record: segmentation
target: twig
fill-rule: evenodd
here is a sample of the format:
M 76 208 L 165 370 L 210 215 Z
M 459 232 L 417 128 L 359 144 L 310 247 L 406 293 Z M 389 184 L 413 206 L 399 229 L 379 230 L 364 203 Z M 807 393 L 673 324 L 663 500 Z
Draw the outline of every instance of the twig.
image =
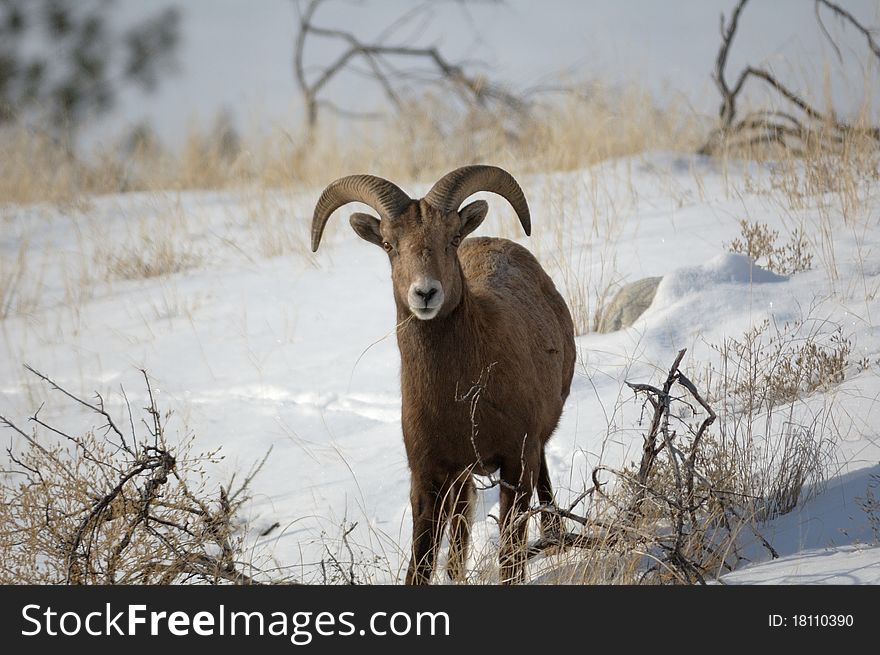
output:
M 96 394 L 99 400 L 99 405 L 94 405 L 76 396 L 60 386 L 53 380 L 35 369 L 28 364 L 24 364 L 24 368 L 50 385 L 52 389 L 60 392 L 74 401 L 103 416 L 107 420 L 107 425 L 113 432 L 119 436 L 120 440 L 124 442 L 124 436 L 122 432 L 116 425 L 111 416 L 105 409 L 103 405 L 103 400 L 99 394 Z

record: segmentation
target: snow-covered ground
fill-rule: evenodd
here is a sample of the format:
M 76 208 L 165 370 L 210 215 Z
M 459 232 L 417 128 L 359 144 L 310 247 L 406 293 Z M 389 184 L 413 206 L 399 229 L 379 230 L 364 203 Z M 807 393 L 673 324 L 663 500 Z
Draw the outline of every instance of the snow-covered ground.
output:
M 0 413 L 23 420 L 49 394 L 21 365 L 30 364 L 76 393 L 102 392 L 111 410 L 122 412 L 121 384 L 135 407 L 143 406 L 141 367 L 153 378 L 161 408 L 174 411 L 169 434 L 194 433 L 199 451 L 221 446 L 226 459 L 212 471 L 218 482 L 271 454 L 252 486 L 248 515 L 251 540 L 277 563 L 313 580 L 319 563 L 347 526 L 357 523 L 350 537 L 372 582 L 394 582 L 405 566 L 409 537 L 408 472 L 401 439 L 395 317 L 386 256 L 351 233 L 345 215 L 335 216 L 318 254 L 307 253 L 307 232 L 318 189 L 311 193 L 255 192 L 136 194 L 97 198 L 76 207 L 0 207 L 0 253 L 5 271 L 17 265 L 21 252 L 27 263 L 13 304 L 22 306 L 0 322 Z M 514 237 L 537 254 L 582 318 L 593 311 L 604 285 L 664 275 L 652 307 L 629 329 L 605 335 L 590 333 L 578 337 L 579 361 L 564 417 L 548 448 L 549 464 L 561 502 L 578 494 L 597 463 L 615 466 L 636 459 L 641 444 L 640 407 L 623 381 L 657 382 L 681 348 L 689 348 L 685 364 L 696 371 L 719 360 L 714 346 L 768 319 L 776 326 L 799 320 L 812 334 L 829 335 L 838 327 L 852 344 L 844 382 L 802 399 L 804 411 L 831 411 L 825 424 L 836 444 L 828 482 L 817 496 L 762 529 L 782 558 L 762 565 L 767 553 L 755 548 L 752 563 L 723 578 L 737 583 L 880 582 L 880 554 L 863 501 L 880 470 L 880 185 L 863 181 L 860 206 L 842 208 L 834 194 L 794 198 L 772 166 L 724 164 L 692 156 L 660 153 L 607 163 L 584 171 L 522 178 L 533 216 L 533 237 L 521 237 L 509 206 L 489 195 L 492 216 L 477 233 Z M 784 239 L 796 228 L 804 228 L 813 254 L 813 269 L 787 277 L 768 273 L 725 247 L 740 234 L 739 219 L 766 223 Z M 158 260 L 169 243 L 185 270 L 146 279 L 122 279 L 124 263 L 151 249 Z M 476 518 L 476 550 L 496 538 L 497 489 L 481 492 Z M 41 416 L 87 427 L 87 419 L 55 395 Z M 398 181 L 413 196 L 425 189 Z

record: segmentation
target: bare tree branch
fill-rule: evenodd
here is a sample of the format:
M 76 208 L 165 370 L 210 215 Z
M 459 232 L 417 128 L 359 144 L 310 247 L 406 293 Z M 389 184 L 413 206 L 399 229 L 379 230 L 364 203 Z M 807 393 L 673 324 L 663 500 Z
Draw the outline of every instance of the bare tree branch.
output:
M 821 26 L 825 35 L 835 48 L 836 52 L 840 55 L 840 51 L 823 24 L 819 10 L 819 6 L 824 6 L 864 35 L 866 39 L 868 47 L 879 60 L 880 58 L 880 46 L 874 38 L 873 33 L 875 30 L 868 29 L 849 12 L 838 4 L 829 0 L 815 0 L 815 10 L 817 19 Z
M 416 80 L 426 84 L 446 84 L 464 105 L 485 109 L 494 104 L 521 114 L 527 107 L 525 101 L 520 97 L 491 82 L 484 76 L 466 72 L 463 63 L 455 63 L 445 57 L 436 46 L 420 46 L 390 41 L 395 33 L 403 27 L 411 24 L 419 17 L 427 17 L 435 4 L 425 2 L 414 7 L 392 22 L 371 42 L 364 41 L 352 32 L 315 25 L 314 14 L 326 0 L 310 0 L 303 7 L 296 1 L 299 20 L 298 32 L 294 52 L 294 72 L 306 109 L 306 127 L 311 135 L 316 125 L 321 108 L 328 108 L 342 115 L 353 117 L 374 117 L 374 114 L 345 110 L 321 97 L 329 83 L 344 71 L 353 71 L 355 62 L 362 62 L 368 69 L 368 76 L 375 81 L 390 104 L 397 112 L 403 108 L 403 81 Z M 313 36 L 333 40 L 343 45 L 344 49 L 336 58 L 318 67 L 314 76 L 304 62 L 306 44 Z M 394 59 L 412 62 L 400 69 L 392 63 Z M 464 11 L 468 2 L 457 0 Z
M 750 65 L 741 70 L 732 86 L 728 80 L 726 71 L 730 49 L 737 31 L 741 14 L 748 0 L 739 0 L 728 22 L 721 16 L 721 42 L 716 58 L 713 77 L 722 99 L 719 109 L 720 125 L 699 150 L 700 154 L 710 154 L 719 148 L 734 143 L 742 145 L 776 144 L 800 153 L 800 149 L 796 144 L 803 144 L 812 139 L 830 146 L 839 146 L 850 136 L 864 136 L 880 143 L 880 127 L 871 126 L 863 127 L 838 120 L 833 111 L 822 112 L 806 101 L 803 96 L 785 85 L 770 71 Z M 741 118 L 737 119 L 737 103 L 746 83 L 750 79 L 761 80 L 789 104 L 794 106 L 802 116 L 778 110 L 762 110 L 750 112 Z M 867 28 L 849 12 L 831 0 L 815 0 L 814 8 L 817 21 L 823 33 L 832 45 L 838 57 L 842 59 L 840 50 L 825 26 L 818 8 L 825 7 L 865 36 L 868 47 L 875 57 L 880 58 L 880 47 L 873 37 L 873 31 Z M 781 117 L 785 123 L 778 122 Z
M 722 95 L 722 104 L 720 110 L 722 125 L 729 126 L 732 122 L 736 112 L 735 107 L 736 93 L 731 91 L 725 77 L 725 71 L 730 48 L 738 26 L 739 18 L 748 0 L 740 0 L 734 10 L 730 21 L 725 27 L 725 19 L 722 13 L 721 18 L 721 24 L 722 42 L 716 60 L 715 71 L 713 77 Z

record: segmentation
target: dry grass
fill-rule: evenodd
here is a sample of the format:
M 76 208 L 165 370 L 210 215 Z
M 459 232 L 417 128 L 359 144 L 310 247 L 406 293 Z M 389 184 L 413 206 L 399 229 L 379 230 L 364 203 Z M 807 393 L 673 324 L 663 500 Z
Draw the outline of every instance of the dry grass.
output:
M 858 130 L 842 135 L 829 128 L 810 133 L 798 148 L 784 149 L 772 144 L 753 143 L 724 150 L 721 154 L 722 162 L 732 158 L 762 162 L 770 175 L 761 181 L 747 178 L 746 191 L 765 194 L 784 221 L 790 240 L 789 250 L 796 248 L 818 260 L 831 288 L 838 294 L 849 297 L 861 292 L 872 293 L 863 288 L 842 288 L 835 239 L 844 234 L 852 235 L 861 251 L 867 231 L 877 227 L 876 207 L 880 178 L 880 147 L 878 141 L 864 132 L 864 128 L 878 124 L 880 118 L 867 97 L 853 124 Z M 859 260 L 859 264 L 863 269 L 865 261 Z
M 0 203 L 30 203 L 39 202 L 62 203 L 78 197 L 85 191 L 97 189 L 85 173 L 60 145 L 43 132 L 20 127 L 5 127 L 0 132 L 0 146 L 4 155 L 0 159 Z
M 852 342 L 843 335 L 841 326 L 808 317 L 779 326 L 766 320 L 756 325 L 739 338 L 728 338 L 722 344 L 711 346 L 720 355 L 723 389 L 715 390 L 716 396 L 734 399 L 750 411 L 769 411 L 779 406 L 793 403 L 817 391 L 827 392 L 843 381 L 851 364 Z
M 402 115 L 359 126 L 342 125 L 327 116 L 309 145 L 304 135 L 278 130 L 271 134 L 242 139 L 221 122 L 207 130 L 194 124 L 177 152 L 166 151 L 148 135 L 141 135 L 84 161 L 73 158 L 42 131 L 23 127 L 5 128 L 0 134 L 4 157 L 0 166 L 0 202 L 28 203 L 73 201 L 87 194 L 150 190 L 215 189 L 252 185 L 270 188 L 326 185 L 328 180 L 357 171 L 378 173 L 390 179 L 429 181 L 455 167 L 472 162 L 491 162 L 508 167 L 517 174 L 581 168 L 606 159 L 656 149 L 694 150 L 700 139 L 702 123 L 683 107 L 655 107 L 647 93 L 635 89 L 615 93 L 596 85 L 583 92 L 565 94 L 559 99 L 540 102 L 527 119 L 462 112 L 446 104 L 442 98 L 428 96 L 412 101 Z
M 851 366 L 850 357 L 852 345 L 837 325 L 808 317 L 779 327 L 765 322 L 754 327 L 738 339 L 730 339 L 713 347 L 720 356 L 720 365 L 705 376 L 722 418 L 718 447 L 732 463 L 731 478 L 743 500 L 743 505 L 756 520 L 767 520 L 788 512 L 812 495 L 820 492 L 832 460 L 836 440 L 832 408 L 825 401 L 820 408 L 808 400 L 815 391 L 829 392 L 843 382 Z
M 14 314 L 26 311 L 32 304 L 33 299 L 27 296 L 25 278 L 28 271 L 28 240 L 21 240 L 16 254 L 13 260 L 0 259 L 0 321 Z
M 299 222 L 290 216 L 291 200 L 290 195 L 280 191 L 270 191 L 263 189 L 256 189 L 242 194 L 242 198 L 245 204 L 244 211 L 248 226 L 255 234 L 255 249 L 253 253 L 254 259 L 269 258 L 293 254 L 306 258 L 312 257 L 307 236 L 305 230 L 307 226 L 305 221 Z
M 579 93 L 569 92 L 537 101 L 529 117 L 483 115 L 450 107 L 442 98 L 428 96 L 414 100 L 400 116 L 353 127 L 326 117 L 309 145 L 303 135 L 277 129 L 269 134 L 241 138 L 221 119 L 210 127 L 194 125 L 177 151 L 166 150 L 146 129 L 87 160 L 73 157 L 42 130 L 17 125 L 0 129 L 0 145 L 5 153 L 0 164 L 0 203 L 48 203 L 72 209 L 85 206 L 95 194 L 141 191 L 154 192 L 157 203 L 170 205 L 156 212 L 156 220 L 127 234 L 124 244 L 113 243 L 84 223 L 83 261 L 65 260 L 64 282 L 72 307 L 91 297 L 93 286 L 115 280 L 147 279 L 177 273 L 204 263 L 188 235 L 194 219 L 174 205 L 174 196 L 187 189 L 235 189 L 245 201 L 246 219 L 255 243 L 231 244 L 252 260 L 291 254 L 309 258 L 307 242 L 292 224 L 289 195 L 322 186 L 332 179 L 359 171 L 376 173 L 405 185 L 428 183 L 455 167 L 474 162 L 491 162 L 508 168 L 515 176 L 583 168 L 606 159 L 656 149 L 694 150 L 702 135 L 701 121 L 681 106 L 655 107 L 646 93 L 637 89 L 614 91 L 595 85 Z M 547 252 L 558 259 L 554 273 L 573 309 L 579 333 L 589 331 L 592 316 L 617 278 L 615 252 L 619 224 L 616 213 L 605 214 L 598 181 L 593 180 L 587 189 L 590 206 L 580 207 L 580 190 L 553 183 L 544 192 L 546 201 L 561 211 L 548 218 L 541 238 L 547 237 Z M 39 305 L 41 287 L 35 280 L 35 253 L 22 241 L 18 257 L 0 261 L 0 317 L 24 313 Z M 586 243 L 597 236 L 603 243 L 601 250 L 583 249 L 561 236 L 582 222 L 585 211 L 591 220 L 580 229 Z M 501 220 L 497 235 L 518 236 L 514 223 Z
M 303 135 L 277 128 L 270 134 L 242 137 L 221 119 L 209 128 L 194 124 L 177 151 L 166 150 L 146 131 L 85 161 L 72 158 L 39 129 L 7 126 L 0 133 L 4 156 L 0 166 L 0 202 L 79 205 L 95 194 L 144 190 L 169 195 L 185 189 L 234 189 L 245 192 L 249 228 L 255 228 L 256 246 L 246 256 L 256 258 L 293 254 L 308 257 L 307 245 L 291 226 L 289 207 L 281 196 L 322 186 L 334 178 L 360 171 L 378 174 L 403 184 L 429 183 L 455 166 L 488 161 L 505 167 L 517 177 L 586 168 L 601 161 L 653 150 L 695 151 L 712 125 L 682 105 L 657 106 L 641 88 L 614 89 L 595 84 L 537 99 L 528 117 L 464 112 L 431 95 L 413 100 L 400 115 L 368 124 L 345 125 L 326 115 L 310 143 Z M 738 157 L 768 162 L 772 173 L 764 189 L 787 217 L 790 243 L 768 245 L 763 256 L 785 270 L 802 270 L 818 259 L 834 284 L 838 277 L 834 238 L 841 213 L 848 230 L 864 229 L 878 178 L 878 148 L 863 137 L 851 136 L 830 150 L 820 138 L 807 142 L 799 153 L 760 143 L 722 149 L 720 160 L 725 167 Z M 623 211 L 609 204 L 598 176 L 582 177 L 580 184 L 546 181 L 540 199 L 551 209 L 532 245 L 542 256 L 572 309 L 578 334 L 586 333 L 613 290 L 626 276 L 616 265 Z M 188 216 L 149 228 L 121 250 L 112 245 L 96 256 L 106 270 L 88 278 L 74 274 L 70 280 L 139 279 L 177 273 L 202 263 L 184 234 Z M 23 257 L 0 263 L 1 315 L 25 312 L 36 301 L 22 298 L 21 277 L 34 266 Z M 504 220 L 495 232 L 500 236 L 515 236 L 515 224 Z M 71 285 L 71 298 L 89 297 L 88 291 Z M 754 243 L 742 243 L 742 250 L 752 252 Z M 815 208 L 804 223 L 804 207 Z
M 151 234 L 144 234 L 136 245 L 126 247 L 119 253 L 112 252 L 107 254 L 105 263 L 108 277 L 128 280 L 147 279 L 177 273 L 198 266 L 202 258 L 191 250 L 186 242 L 175 238 L 173 234 L 165 232 L 155 232 Z
M 880 544 L 880 500 L 876 491 L 880 488 L 880 475 L 872 474 L 865 490 L 864 496 L 855 498 L 864 512 L 871 528 L 874 544 Z

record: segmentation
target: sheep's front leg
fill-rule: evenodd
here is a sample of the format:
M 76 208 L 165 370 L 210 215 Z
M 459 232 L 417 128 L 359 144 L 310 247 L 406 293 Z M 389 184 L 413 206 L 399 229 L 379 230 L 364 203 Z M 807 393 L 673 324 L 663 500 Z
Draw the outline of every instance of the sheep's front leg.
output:
M 431 480 L 419 478 L 414 475 L 412 480 L 411 497 L 413 524 L 412 554 L 406 578 L 406 585 L 426 585 L 430 583 L 435 564 L 438 546 L 445 526 L 448 485 L 438 484 Z
M 451 581 L 463 582 L 465 578 L 474 502 L 476 491 L 470 472 L 463 472 L 452 486 L 449 500 L 450 512 L 449 524 L 450 522 L 449 549 L 447 563 L 447 574 Z

